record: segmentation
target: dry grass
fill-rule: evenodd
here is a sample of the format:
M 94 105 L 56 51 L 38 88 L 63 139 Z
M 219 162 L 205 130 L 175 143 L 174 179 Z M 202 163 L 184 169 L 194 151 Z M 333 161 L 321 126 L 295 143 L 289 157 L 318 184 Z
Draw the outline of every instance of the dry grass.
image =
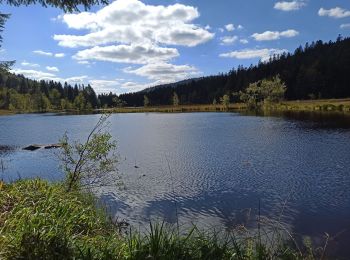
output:
M 245 105 L 242 103 L 236 103 L 231 105 L 227 108 L 221 105 L 214 105 L 210 104 L 204 105 L 198 104 L 200 105 L 190 105 L 168 106 L 161 106 L 139 107 L 124 107 L 120 108 L 102 109 L 99 111 L 106 111 L 116 113 L 143 113 L 147 112 L 168 113 L 172 113 L 195 112 L 214 112 L 229 111 L 245 109 Z

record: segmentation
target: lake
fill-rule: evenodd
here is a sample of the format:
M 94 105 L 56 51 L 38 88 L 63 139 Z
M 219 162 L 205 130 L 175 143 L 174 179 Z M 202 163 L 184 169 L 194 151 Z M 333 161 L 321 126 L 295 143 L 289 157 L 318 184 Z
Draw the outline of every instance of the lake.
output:
M 114 217 L 127 220 L 135 226 L 144 226 L 151 220 L 163 220 L 175 224 L 178 217 L 180 225 L 195 223 L 201 226 L 231 229 L 240 224 L 251 225 L 256 220 L 260 206 L 260 215 L 270 218 L 278 218 L 282 216 L 283 223 L 298 236 L 308 235 L 317 243 L 322 243 L 322 236 L 326 232 L 333 236 L 338 235 L 331 243 L 332 251 L 339 255 L 350 255 L 350 227 L 350 118 L 341 114 L 328 114 L 286 113 L 276 116 L 266 116 L 244 115 L 236 113 L 191 113 L 173 114 L 142 113 L 138 114 L 114 114 L 109 118 L 110 124 L 109 131 L 118 143 L 120 184 L 115 187 L 104 188 L 98 191 L 98 195 Z M 27 115 L 0 116 L 0 146 L 9 148 L 0 150 L 1 163 L 0 170 L 1 178 L 7 181 L 38 176 L 51 180 L 60 180 L 62 176 L 57 157 L 58 150 L 23 151 L 21 148 L 31 144 L 55 144 L 66 131 L 72 139 L 84 139 L 97 121 L 100 115 L 77 115 L 27 114 Z

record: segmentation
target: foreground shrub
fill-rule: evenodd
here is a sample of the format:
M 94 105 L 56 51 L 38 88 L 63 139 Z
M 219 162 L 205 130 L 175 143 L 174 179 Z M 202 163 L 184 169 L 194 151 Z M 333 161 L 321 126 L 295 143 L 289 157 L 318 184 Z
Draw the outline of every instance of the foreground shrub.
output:
M 4 258 L 11 259 L 63 259 L 93 255 L 97 258 L 114 255 L 118 257 L 119 247 L 119 236 L 117 230 L 108 222 L 105 214 L 101 211 L 96 209 L 93 198 L 89 194 L 67 193 L 62 184 L 50 184 L 45 181 L 39 180 L 25 180 L 9 185 L 3 185 L 0 194 L 0 259 Z M 113 247 L 109 246 L 113 243 Z

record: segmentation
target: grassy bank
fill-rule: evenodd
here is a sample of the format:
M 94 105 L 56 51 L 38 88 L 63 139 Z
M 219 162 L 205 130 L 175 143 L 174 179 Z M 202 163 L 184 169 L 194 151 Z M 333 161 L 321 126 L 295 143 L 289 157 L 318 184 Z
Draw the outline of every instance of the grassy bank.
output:
M 103 112 L 122 113 L 148 113 L 146 112 L 166 113 L 199 112 L 216 112 L 239 111 L 245 110 L 247 106 L 243 103 L 232 103 L 227 107 L 220 105 L 214 105 L 210 104 L 204 105 L 190 105 L 168 106 L 131 107 L 126 107 L 90 110 L 78 111 L 80 110 L 53 110 L 45 111 L 45 113 L 90 113 L 96 112 L 99 113 Z M 285 101 L 275 104 L 270 104 L 264 107 L 268 110 L 287 111 L 309 111 L 346 112 L 350 112 L 350 99 L 325 99 L 321 100 L 307 100 Z M 22 111 L 0 110 L 0 115 L 8 115 L 22 113 L 44 113 L 43 111 Z
M 120 227 L 109 219 L 103 210 L 96 208 L 96 202 L 91 195 L 80 192 L 66 192 L 62 183 L 52 184 L 45 181 L 38 179 L 34 180 L 21 180 L 11 184 L 0 183 L 0 259 L 315 259 L 310 250 L 304 255 L 289 241 L 279 240 L 279 243 L 274 245 L 261 243 L 261 237 L 247 236 L 239 240 L 233 232 L 224 237 L 214 232 L 201 232 L 194 228 L 190 230 L 185 234 L 180 235 L 176 229 L 166 228 L 162 225 L 151 225 L 150 232 L 143 234 L 130 232 L 126 234 L 120 231 Z
M 0 109 L 0 116 L 3 115 L 10 115 L 15 114 L 15 112 L 8 110 L 6 110 Z
M 285 101 L 278 104 L 269 105 L 267 108 L 272 110 L 285 111 L 325 111 L 329 112 L 331 111 L 350 112 L 350 99 L 325 99 L 321 100 L 311 100 L 289 101 Z
M 210 104 L 206 105 L 190 105 L 168 106 L 160 106 L 138 107 L 124 107 L 118 108 L 108 109 L 106 110 L 115 113 L 143 113 L 147 112 L 170 113 L 193 112 L 212 112 L 229 111 L 236 110 L 245 109 L 245 105 L 241 103 L 236 103 L 234 104 L 230 104 L 228 108 L 225 107 L 221 105 L 214 105 Z

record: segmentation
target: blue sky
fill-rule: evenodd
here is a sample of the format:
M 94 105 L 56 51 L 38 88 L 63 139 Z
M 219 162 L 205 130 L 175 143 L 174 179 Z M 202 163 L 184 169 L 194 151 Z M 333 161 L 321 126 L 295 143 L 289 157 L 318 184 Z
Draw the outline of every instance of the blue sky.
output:
M 13 71 L 35 79 L 51 79 L 76 83 L 90 83 L 98 93 L 111 91 L 116 93 L 133 92 L 157 84 L 172 82 L 188 78 L 215 74 L 227 71 L 242 64 L 247 66 L 268 58 L 270 54 L 292 51 L 300 45 L 320 39 L 326 41 L 335 40 L 338 34 L 350 36 L 350 2 L 346 0 L 290 0 L 286 1 L 270 0 L 177 0 L 162 1 L 158 0 L 117 0 L 106 6 L 97 6 L 86 12 L 70 14 L 64 14 L 61 10 L 53 8 L 44 8 L 38 5 L 26 7 L 11 7 L 3 5 L 0 12 L 12 14 L 6 25 L 1 55 L 1 59 L 17 60 Z

